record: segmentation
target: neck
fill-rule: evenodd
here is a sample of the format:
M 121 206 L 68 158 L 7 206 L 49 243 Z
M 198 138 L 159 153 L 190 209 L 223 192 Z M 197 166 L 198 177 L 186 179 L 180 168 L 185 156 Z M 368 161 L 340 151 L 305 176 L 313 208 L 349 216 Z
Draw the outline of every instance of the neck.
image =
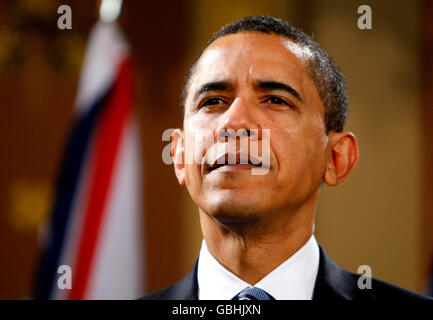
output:
M 204 238 L 211 254 L 227 269 L 244 281 L 252 285 L 259 281 L 300 249 L 309 239 L 313 233 L 315 211 L 317 200 L 310 204 L 306 203 L 301 207 L 293 211 L 288 210 L 259 218 L 253 221 L 249 221 L 244 224 L 240 223 L 235 226 L 226 226 L 200 209 L 200 220 Z

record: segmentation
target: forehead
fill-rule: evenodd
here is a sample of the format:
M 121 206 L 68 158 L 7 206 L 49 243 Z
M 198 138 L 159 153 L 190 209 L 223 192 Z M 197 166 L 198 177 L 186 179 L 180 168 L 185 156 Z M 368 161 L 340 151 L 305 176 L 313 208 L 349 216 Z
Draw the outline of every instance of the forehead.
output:
M 189 94 L 196 87 L 203 83 L 219 80 L 231 80 L 235 82 L 261 79 L 287 81 L 298 90 L 302 92 L 307 82 L 311 82 L 307 69 L 308 60 L 312 56 L 308 48 L 301 46 L 282 36 L 271 34 L 267 34 L 256 32 L 241 32 L 235 34 L 227 35 L 217 39 L 205 50 L 198 62 L 194 73 L 191 79 Z

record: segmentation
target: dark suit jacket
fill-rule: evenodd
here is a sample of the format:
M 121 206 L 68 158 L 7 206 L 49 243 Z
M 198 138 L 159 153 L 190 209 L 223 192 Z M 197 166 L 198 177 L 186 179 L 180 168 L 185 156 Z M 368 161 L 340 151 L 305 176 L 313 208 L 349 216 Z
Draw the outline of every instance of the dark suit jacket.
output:
M 395 299 L 402 300 L 433 300 L 433 299 L 428 297 L 417 294 L 376 279 L 372 279 L 372 289 L 359 289 L 357 284 L 360 275 L 348 272 L 337 265 L 327 256 L 323 249 L 319 245 L 320 251 L 320 260 L 318 273 L 313 294 L 313 300 L 391 300 Z M 198 300 L 198 292 L 197 269 L 197 262 L 188 275 L 174 284 L 166 288 L 147 295 L 139 299 L 148 300 Z

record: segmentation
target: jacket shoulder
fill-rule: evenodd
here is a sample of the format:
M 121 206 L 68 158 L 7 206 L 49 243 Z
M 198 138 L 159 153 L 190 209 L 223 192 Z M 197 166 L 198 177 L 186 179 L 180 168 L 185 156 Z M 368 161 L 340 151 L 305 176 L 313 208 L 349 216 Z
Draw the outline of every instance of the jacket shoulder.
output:
M 333 262 L 327 255 L 323 249 L 319 245 L 320 251 L 320 262 L 318 275 L 316 282 L 313 299 L 318 300 L 381 300 L 433 300 L 433 298 L 422 295 L 399 287 L 381 280 L 374 278 L 365 278 L 360 280 L 367 285 L 363 289 L 358 284 L 362 275 L 353 273 L 343 269 Z
M 416 293 L 394 285 L 378 279 L 373 278 L 372 284 L 371 293 L 376 300 L 433 300 L 433 298 Z

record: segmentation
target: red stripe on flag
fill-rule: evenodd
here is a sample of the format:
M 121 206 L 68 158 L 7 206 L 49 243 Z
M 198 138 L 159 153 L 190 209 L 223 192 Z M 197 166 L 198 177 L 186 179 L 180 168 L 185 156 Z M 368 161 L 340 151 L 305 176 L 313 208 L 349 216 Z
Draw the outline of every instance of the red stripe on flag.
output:
M 132 106 L 132 72 L 129 60 L 124 60 L 120 65 L 112 93 L 102 114 L 96 133 L 94 146 L 95 150 L 93 162 L 90 172 L 88 202 L 85 208 L 83 227 L 79 240 L 78 250 L 76 253 L 76 263 L 72 275 L 72 287 L 69 293 L 68 299 L 74 300 L 85 299 L 86 291 L 88 285 L 90 272 L 95 254 L 95 250 L 100 231 L 101 222 L 103 221 L 107 198 L 111 183 L 116 159 L 118 154 L 120 139 Z

